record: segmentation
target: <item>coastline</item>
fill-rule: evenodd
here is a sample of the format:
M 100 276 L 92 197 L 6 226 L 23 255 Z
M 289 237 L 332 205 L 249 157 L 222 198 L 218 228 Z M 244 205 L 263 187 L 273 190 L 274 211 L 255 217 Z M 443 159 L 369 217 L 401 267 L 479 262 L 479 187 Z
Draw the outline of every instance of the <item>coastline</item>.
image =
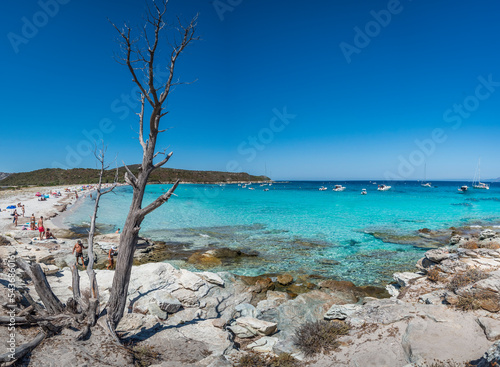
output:
M 478 360 L 500 335 L 500 318 L 496 313 L 500 310 L 486 298 L 479 308 L 464 312 L 459 309 L 463 291 L 449 292 L 448 282 L 465 269 L 474 268 L 492 276 L 473 285 L 473 289 L 500 287 L 500 235 L 495 231 L 476 227 L 473 232 L 454 234 L 446 247 L 428 251 L 417 263 L 417 272 L 394 273 L 394 281 L 383 293 L 376 287 L 358 287 L 347 281 L 324 279 L 312 284 L 307 277 L 296 277 L 286 274 L 252 277 L 236 276 L 227 272 L 189 271 L 147 258 L 156 244 L 141 240 L 136 253 L 139 259 L 143 257 L 146 261 L 133 267 L 127 310 L 118 329 L 122 336 L 153 349 L 165 351 L 165 361 L 184 361 L 184 351 L 175 343 L 195 343 L 189 347 L 191 355 L 196 355 L 194 367 L 234 366 L 249 353 L 276 356 L 283 353 L 312 367 L 345 366 L 362 363 L 366 366 L 421 366 L 423 362 L 452 360 L 458 363 Z M 30 262 L 39 262 L 55 294 L 64 301 L 71 296 L 71 272 L 68 266 L 74 259 L 70 252 L 77 237 L 55 221 L 66 210 L 77 210 L 83 198 L 75 201 L 73 192 L 41 202 L 33 195 L 48 188 L 31 188 L 0 196 L 0 207 L 20 201 L 26 205 L 26 209 L 48 217 L 46 223 L 60 233 L 57 240 L 40 243 L 30 239 L 32 232 L 14 228 L 10 217 L 3 210 L 0 219 L 0 232 L 6 242 L 0 248 L 0 259 L 18 256 Z M 309 357 L 293 343 L 295 332 L 303 323 L 328 320 L 350 326 L 348 335 L 339 337 L 340 347 L 336 353 Z M 72 333 L 68 331 L 47 340 L 45 344 L 32 352 L 31 360 L 41 362 L 53 354 L 61 356 L 58 367 L 72 363 L 60 348 L 61 342 L 72 350 L 72 357 L 88 347 L 75 342 L 63 342 Z M 106 307 L 114 271 L 102 270 L 102 261 L 96 271 L 101 295 L 101 307 Z M 109 248 L 119 242 L 119 234 L 96 235 L 96 250 L 101 258 Z M 114 362 L 98 354 L 85 357 L 104 366 L 115 366 Z M 116 357 L 122 365 L 130 364 L 128 352 L 116 350 Z M 41 302 L 31 282 L 20 279 L 36 301 Z M 18 342 L 29 341 L 29 334 L 18 328 Z M 471 237 L 476 238 L 478 249 L 465 249 Z M 82 290 L 89 286 L 86 274 L 81 270 Z M 102 343 L 112 343 L 102 335 L 98 345 L 91 345 L 98 352 Z M 216 252 L 200 254 L 205 260 L 218 258 Z M 382 348 L 391 351 L 382 358 L 379 352 Z M 500 344 L 496 343 L 489 350 L 500 350 Z M 182 333 L 171 333 L 170 328 L 181 329 Z M 143 336 L 143 328 L 151 330 L 147 337 Z M 446 344 L 451 337 L 455 341 L 453 346 Z M 6 280 L 4 272 L 0 278 Z

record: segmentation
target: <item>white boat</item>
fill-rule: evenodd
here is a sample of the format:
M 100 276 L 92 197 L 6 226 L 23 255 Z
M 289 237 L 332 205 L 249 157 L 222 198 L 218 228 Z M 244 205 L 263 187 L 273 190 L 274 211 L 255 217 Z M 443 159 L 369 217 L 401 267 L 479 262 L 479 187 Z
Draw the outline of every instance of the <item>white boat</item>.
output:
M 391 186 L 386 186 L 388 185 L 381 184 L 380 186 L 379 184 L 377 190 L 380 191 L 387 191 L 391 189 Z
M 334 186 L 333 191 L 337 191 L 338 192 L 343 191 L 347 188 L 345 187 L 344 187 L 341 185 L 335 185 L 335 188 Z
M 468 186 L 464 185 L 465 186 L 461 186 L 459 189 L 458 187 L 458 191 L 463 193 L 468 191 Z
M 427 187 L 431 188 L 432 186 L 432 184 L 430 183 L 425 183 L 420 185 L 423 187 Z
M 326 191 L 327 189 L 327 187 L 323 186 L 322 185 L 319 189 L 319 191 Z
M 270 189 L 266 188 L 262 191 L 270 191 L 268 190 Z
M 367 190 L 366 189 L 362 189 L 361 194 L 362 195 L 367 195 Z
M 480 160 L 479 158 L 478 165 L 474 179 L 472 185 L 474 189 L 484 189 L 489 190 L 489 185 L 485 183 L 482 183 L 480 177 Z M 477 177 L 477 181 L 476 179 Z

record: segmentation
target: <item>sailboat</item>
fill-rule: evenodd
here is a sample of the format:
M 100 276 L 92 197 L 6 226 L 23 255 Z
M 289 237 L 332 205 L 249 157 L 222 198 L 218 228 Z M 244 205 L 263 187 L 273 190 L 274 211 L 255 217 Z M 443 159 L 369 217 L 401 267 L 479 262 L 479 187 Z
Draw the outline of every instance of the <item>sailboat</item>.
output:
M 472 185 L 474 189 L 484 189 L 489 190 L 489 185 L 485 183 L 482 183 L 480 177 L 480 160 L 479 158 L 478 165 L 474 179 Z M 476 179 L 477 177 L 477 181 Z
M 426 165 L 425 163 L 424 170 L 424 181 L 423 181 L 424 183 L 421 184 L 422 187 L 427 187 L 431 188 L 432 187 L 431 183 L 427 182 L 425 182 L 426 181 Z

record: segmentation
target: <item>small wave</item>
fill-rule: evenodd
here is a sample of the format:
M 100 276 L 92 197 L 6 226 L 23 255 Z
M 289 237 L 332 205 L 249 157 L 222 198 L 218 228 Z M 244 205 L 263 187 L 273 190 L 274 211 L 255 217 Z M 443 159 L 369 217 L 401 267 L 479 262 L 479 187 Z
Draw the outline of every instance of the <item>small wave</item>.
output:
M 211 236 L 204 234 L 200 234 L 199 233 L 200 237 L 208 238 Z

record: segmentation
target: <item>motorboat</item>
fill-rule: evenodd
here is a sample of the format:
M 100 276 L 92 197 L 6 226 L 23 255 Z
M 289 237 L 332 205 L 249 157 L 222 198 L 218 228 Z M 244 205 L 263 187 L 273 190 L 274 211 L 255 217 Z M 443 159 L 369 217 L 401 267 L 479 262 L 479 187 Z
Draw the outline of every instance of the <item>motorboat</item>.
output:
M 333 191 L 337 191 L 338 192 L 343 191 L 347 188 L 341 185 L 335 185 L 335 188 L 334 186 Z
M 323 186 L 322 185 L 319 189 L 319 191 L 326 191 L 327 189 L 327 187 Z
M 270 191 L 268 190 L 270 189 L 266 188 L 262 191 Z
M 382 184 L 379 184 L 377 190 L 380 191 L 387 191 L 391 189 L 391 186 L 386 185 Z
M 430 183 L 425 183 L 420 185 L 423 187 L 427 187 L 431 188 L 432 186 L 432 184 Z
M 458 191 L 463 193 L 468 191 L 468 186 L 464 185 L 465 186 L 461 186 L 459 189 L 458 187 Z
M 366 189 L 362 189 L 361 194 L 362 195 L 367 195 L 367 190 Z

